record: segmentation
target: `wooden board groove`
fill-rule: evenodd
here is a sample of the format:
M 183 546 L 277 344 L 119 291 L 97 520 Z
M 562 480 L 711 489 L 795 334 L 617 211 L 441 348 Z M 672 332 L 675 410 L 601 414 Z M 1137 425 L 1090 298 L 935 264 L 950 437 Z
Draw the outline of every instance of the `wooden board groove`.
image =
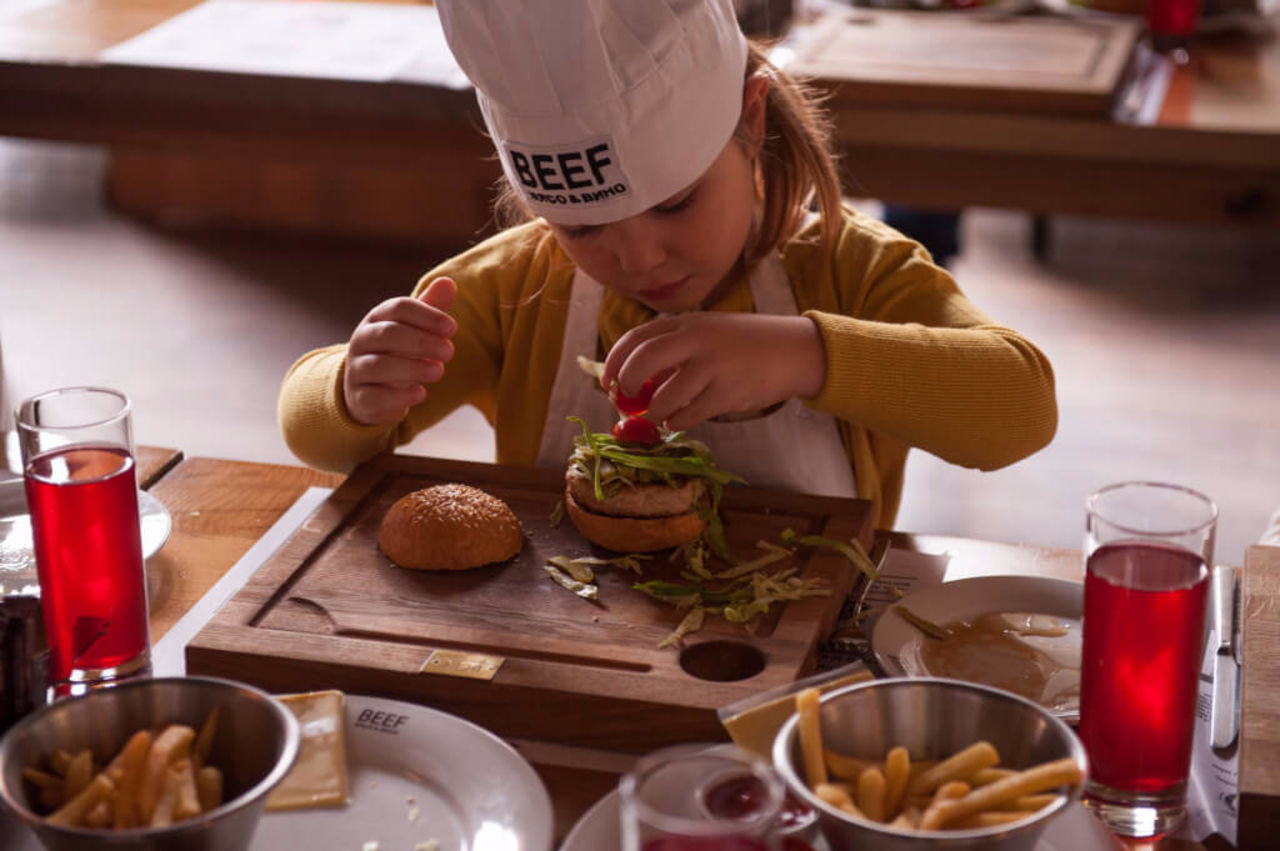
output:
M 818 641 L 831 630 L 843 599 L 855 585 L 857 573 L 843 557 L 829 550 L 805 550 L 769 570 L 792 566 L 803 576 L 825 578 L 834 593 L 775 606 L 750 632 L 715 617 L 686 641 L 687 652 L 708 657 L 696 663 L 676 649 L 657 647 L 684 614 L 629 588 L 636 576 L 614 568 L 598 571 L 599 602 L 583 601 L 548 580 L 541 566 L 550 555 L 604 554 L 581 538 L 568 520 L 553 528 L 549 517 L 563 490 L 562 472 L 386 454 L 363 464 L 333 492 L 187 647 L 189 672 L 228 675 L 277 691 L 305 688 L 334 688 L 426 703 L 466 717 L 504 735 L 639 751 L 670 741 L 724 738 L 714 710 L 742 697 L 787 683 L 811 670 Z M 448 481 L 472 484 L 506 500 L 524 524 L 525 548 L 512 562 L 459 572 L 410 571 L 395 567 L 377 550 L 377 529 L 387 508 L 405 492 Z M 740 561 L 758 556 L 757 539 L 777 540 L 784 528 L 872 544 L 868 503 L 732 486 L 721 505 L 729 541 Z M 437 648 L 502 657 L 503 661 L 491 680 L 472 680 L 420 671 L 427 657 Z M 664 553 L 647 563 L 645 578 L 676 578 Z

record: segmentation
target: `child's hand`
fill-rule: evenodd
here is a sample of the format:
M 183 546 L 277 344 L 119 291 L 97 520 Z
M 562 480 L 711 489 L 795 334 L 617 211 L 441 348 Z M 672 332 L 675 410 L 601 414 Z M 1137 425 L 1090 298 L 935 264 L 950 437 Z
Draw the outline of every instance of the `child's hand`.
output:
M 402 297 L 387 300 L 373 308 L 358 325 L 349 341 L 343 388 L 348 414 L 358 423 L 369 425 L 393 423 L 401 419 L 409 408 L 423 401 L 428 393 L 425 385 L 439 381 L 444 376 L 444 365 L 453 355 L 454 349 L 450 339 L 457 330 L 457 323 L 447 312 L 457 293 L 457 284 L 449 278 L 438 278 L 431 282 L 418 299 Z
M 601 382 L 606 389 L 616 380 L 623 392 L 633 396 L 647 378 L 666 374 L 650 403 L 647 416 L 674 429 L 688 429 L 718 415 L 759 410 L 792 397 L 811 398 L 819 394 L 825 379 L 825 355 L 817 324 L 805 317 L 729 313 L 699 312 L 655 319 L 624 334 L 607 356 Z

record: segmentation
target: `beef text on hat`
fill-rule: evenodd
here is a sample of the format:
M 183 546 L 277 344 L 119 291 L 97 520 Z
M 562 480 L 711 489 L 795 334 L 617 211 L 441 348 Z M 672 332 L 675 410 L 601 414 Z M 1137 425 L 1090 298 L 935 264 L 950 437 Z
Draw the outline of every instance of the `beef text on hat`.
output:
M 533 213 L 559 225 L 599 225 L 642 213 L 692 184 L 715 159 L 734 132 L 740 115 L 748 46 L 728 0 L 436 0 L 452 54 L 475 86 L 485 121 L 509 181 Z

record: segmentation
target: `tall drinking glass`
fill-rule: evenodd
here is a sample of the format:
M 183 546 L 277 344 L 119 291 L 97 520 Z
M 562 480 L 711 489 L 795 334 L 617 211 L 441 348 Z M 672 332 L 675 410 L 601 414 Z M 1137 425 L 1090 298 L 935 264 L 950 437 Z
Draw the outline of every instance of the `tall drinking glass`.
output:
M 641 759 L 620 782 L 622 851 L 776 851 L 782 844 L 776 833 L 786 793 L 782 781 L 769 765 L 729 744 L 710 748 L 693 745 L 662 749 Z
M 49 681 L 57 693 L 66 694 L 150 673 L 147 596 L 143 563 L 129 399 L 119 391 L 94 387 L 73 387 L 50 391 L 23 401 L 17 409 L 17 422 L 49 654 Z
M 1185 796 L 1191 751 L 1198 676 L 1204 645 L 1207 596 L 1218 507 L 1204 495 L 1176 485 L 1132 481 L 1105 487 L 1087 498 L 1085 600 L 1080 721 L 1079 733 L 1090 758 L 1091 772 L 1085 801 L 1116 834 L 1137 837 L 1157 837 L 1175 829 L 1185 816 Z

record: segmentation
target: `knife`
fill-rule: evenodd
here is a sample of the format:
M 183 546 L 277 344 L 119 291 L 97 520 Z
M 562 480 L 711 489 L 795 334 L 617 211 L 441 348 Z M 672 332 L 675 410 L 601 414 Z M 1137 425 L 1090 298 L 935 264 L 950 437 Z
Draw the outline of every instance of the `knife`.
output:
M 1212 745 L 1214 749 L 1229 749 L 1237 739 L 1239 704 L 1239 681 L 1240 585 L 1235 570 L 1229 567 L 1219 567 L 1214 572 L 1213 603 L 1213 622 L 1216 639 L 1216 648 L 1214 666 L 1213 698 L 1211 712 Z

